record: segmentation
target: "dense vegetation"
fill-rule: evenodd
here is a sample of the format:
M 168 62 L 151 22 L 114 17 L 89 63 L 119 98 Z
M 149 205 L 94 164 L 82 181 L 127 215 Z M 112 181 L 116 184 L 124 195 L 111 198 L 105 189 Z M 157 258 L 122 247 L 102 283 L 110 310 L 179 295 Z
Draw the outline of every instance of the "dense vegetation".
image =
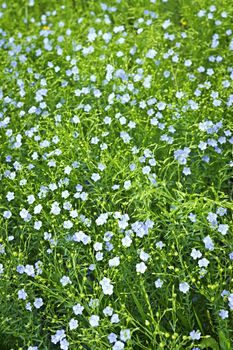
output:
M 1 3 L 0 18 L 1 76 L 0 101 L 1 168 L 0 173 L 0 350 L 44 350 L 57 349 L 116 350 L 197 349 L 231 350 L 233 346 L 233 287 L 232 191 L 233 99 L 233 9 L 231 0 L 75 0 L 71 1 L 49 0 L 9 0 Z

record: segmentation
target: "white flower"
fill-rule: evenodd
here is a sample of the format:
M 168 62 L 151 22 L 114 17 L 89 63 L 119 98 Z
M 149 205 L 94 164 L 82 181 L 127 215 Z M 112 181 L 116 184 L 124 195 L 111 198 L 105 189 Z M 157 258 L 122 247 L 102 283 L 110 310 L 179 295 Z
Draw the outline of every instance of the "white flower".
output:
M 71 173 L 72 169 L 70 166 L 66 166 L 64 170 L 64 173 L 68 175 Z
M 31 265 L 26 265 L 24 271 L 28 276 L 34 277 L 35 275 L 35 271 L 33 266 Z
M 42 209 L 42 205 L 41 204 L 37 204 L 39 205 L 35 206 L 34 210 L 34 214 L 39 214 L 40 213 Z
M 104 310 L 103 308 L 103 312 L 105 316 L 112 316 L 113 312 L 113 309 L 111 307 L 107 306 L 107 308 L 106 306 Z
M 232 293 L 228 295 L 228 304 L 231 310 L 233 310 L 233 293 Z
M 198 331 L 193 330 L 193 331 L 190 332 L 190 336 L 192 340 L 199 340 L 201 336 L 201 333 Z
M 167 29 L 171 24 L 171 23 L 170 19 L 166 20 L 165 20 L 162 25 L 163 30 L 164 29 Z
M 62 328 L 61 330 L 57 330 L 56 334 L 51 336 L 51 342 L 54 344 L 56 344 L 66 337 L 65 331 Z
M 75 315 L 81 315 L 84 309 L 84 307 L 79 304 L 77 304 L 73 306 L 73 311 Z
M 153 49 L 151 49 L 147 52 L 146 57 L 147 58 L 151 58 L 152 59 L 157 55 L 157 51 Z
M 131 338 L 130 329 L 124 329 L 120 331 L 120 339 L 125 342 Z
M 183 172 L 185 175 L 190 175 L 191 173 L 191 171 L 189 167 L 184 167 Z
M 220 224 L 218 227 L 218 233 L 219 231 L 222 235 L 226 235 L 228 230 L 228 225 L 226 224 Z
M 97 252 L 97 254 L 95 256 L 96 260 L 99 261 L 103 260 L 103 253 L 101 252 Z
M 223 319 L 225 319 L 229 317 L 229 312 L 227 310 L 221 309 L 219 312 L 219 316 Z
M 117 267 L 120 263 L 120 258 L 119 257 L 115 257 L 109 260 L 109 267 Z
M 88 193 L 84 192 L 80 193 L 81 194 L 77 193 L 74 195 L 75 198 L 79 198 L 84 201 L 87 200 L 88 196 Z
M 147 267 L 144 262 L 140 262 L 142 263 L 138 263 L 136 266 L 136 270 L 138 273 L 142 273 L 142 274 L 146 271 Z
M 50 212 L 54 215 L 59 215 L 61 210 L 59 206 L 59 203 L 57 202 L 53 202 L 55 203 L 52 203 L 51 211 Z
M 124 143 L 129 143 L 131 139 L 130 135 L 126 132 L 125 131 L 121 131 L 123 132 L 120 132 L 120 137 L 122 138 Z
M 125 229 L 128 225 L 128 220 L 127 220 L 124 218 L 120 219 L 122 220 L 118 220 L 118 224 L 120 229 Z
M 122 241 L 122 245 L 125 247 L 130 247 L 130 246 L 132 242 L 132 240 L 130 236 L 126 235 L 121 241 Z
M 193 259 L 195 260 L 199 258 L 201 258 L 202 254 L 198 249 L 197 251 L 194 247 L 194 249 L 192 249 L 191 254 L 190 254 Z
M 10 201 L 14 199 L 15 198 L 14 193 L 15 192 L 8 192 L 6 196 L 7 200 Z
M 72 330 L 76 329 L 78 326 L 78 321 L 76 319 L 72 318 L 69 322 L 69 328 Z
M 97 173 L 93 173 L 91 177 L 91 179 L 95 182 L 96 182 L 102 177 Z
M 214 243 L 210 236 L 206 236 L 203 240 L 204 245 L 205 243 L 205 248 L 211 251 L 214 250 Z
M 185 294 L 189 291 L 190 288 L 187 282 L 183 282 L 179 284 L 179 290 Z
M 24 218 L 24 221 L 29 221 L 31 218 L 31 216 L 29 212 L 24 208 L 20 211 L 20 215 L 23 220 Z
M 90 307 L 94 309 L 95 308 L 99 307 L 99 299 L 95 299 L 91 298 L 89 304 Z
M 91 242 L 91 237 L 85 234 L 84 232 L 80 231 L 78 232 L 76 232 L 73 237 L 73 240 L 77 242 L 81 242 L 85 245 L 86 245 Z
M 28 2 L 28 6 L 32 7 L 32 5 L 33 7 L 35 3 L 34 0 L 29 0 Z M 30 349 L 31 350 L 37 350 L 35 349 Z M 29 349 L 28 349 L 28 350 L 29 350 Z
M 30 302 L 28 302 L 28 304 L 27 302 L 25 306 L 26 310 L 31 311 L 32 311 L 32 307 Z
M 68 198 L 70 194 L 68 190 L 64 190 L 66 191 L 62 191 L 62 198 L 66 199 L 67 198 Z
M 64 220 L 63 226 L 65 229 L 69 229 L 73 227 L 73 223 L 69 220 L 65 221 Z
M 120 350 L 124 349 L 124 343 L 120 341 L 116 341 L 116 342 L 112 348 L 112 350 Z
M 157 103 L 157 106 L 158 110 L 164 110 L 166 107 L 166 103 L 161 101 Z
M 119 323 L 120 321 L 118 314 L 113 314 L 111 318 L 111 323 Z
M 91 144 L 96 144 L 100 141 L 98 137 L 92 137 L 91 142 Z
M 108 335 L 108 339 L 110 343 L 115 343 L 117 340 L 117 335 L 115 333 L 111 333 Z
M 132 181 L 128 180 L 124 182 L 124 187 L 127 191 L 131 186 L 131 182 Z
M 66 286 L 68 284 L 72 284 L 72 283 L 69 277 L 65 276 L 63 276 L 60 280 L 61 284 L 64 286 Z
M 28 204 L 32 204 L 35 200 L 35 199 L 34 195 L 29 195 L 27 198 Z
M 96 327 L 99 326 L 99 322 L 100 318 L 98 315 L 92 315 L 89 320 L 89 322 L 92 327 Z
M 34 304 L 35 308 L 39 309 L 43 304 L 43 299 L 41 298 L 35 298 L 35 300 L 33 304 Z
M 99 242 L 96 242 L 93 247 L 95 251 L 99 251 L 103 249 L 103 244 Z
M 27 296 L 27 294 L 24 289 L 22 289 L 18 291 L 18 299 L 21 300 L 19 299 L 26 300 Z
M 96 224 L 99 226 L 104 224 L 107 223 L 108 215 L 108 213 L 102 213 L 96 220 Z
M 209 264 L 209 260 L 205 258 L 201 259 L 198 261 L 199 268 L 200 267 L 207 267 Z
M 69 341 L 68 343 L 67 339 L 63 338 L 65 339 L 60 340 L 60 349 L 63 350 L 68 350 L 69 346 Z
M 11 211 L 4 211 L 3 213 L 3 217 L 7 219 L 9 219 L 12 215 Z
M 160 241 L 156 243 L 156 247 L 157 247 L 161 249 L 166 245 L 161 241 Z
M 112 286 L 111 282 L 109 278 L 105 278 L 105 277 L 99 282 L 102 287 L 103 293 L 106 295 L 112 295 L 113 293 L 113 284 Z
M 140 255 L 140 259 L 144 261 L 145 263 L 150 257 L 150 255 L 142 250 L 141 249 Z
M 146 166 L 142 168 L 142 173 L 145 174 L 149 174 L 151 170 L 151 167 L 150 166 Z
M 101 172 L 102 171 L 107 167 L 102 163 L 98 163 L 98 168 Z
M 70 216 L 73 218 L 77 218 L 78 217 L 78 213 L 77 210 L 71 210 L 70 212 Z
M 161 288 L 163 284 L 163 281 L 161 279 L 157 279 L 155 282 L 155 287 L 157 288 Z
M 40 230 L 40 229 L 42 226 L 42 222 L 40 221 L 36 221 L 34 224 L 34 229 L 39 230 Z
M 218 224 L 217 223 L 217 214 L 210 212 L 209 211 L 207 218 L 208 222 L 213 224 L 214 225 Z

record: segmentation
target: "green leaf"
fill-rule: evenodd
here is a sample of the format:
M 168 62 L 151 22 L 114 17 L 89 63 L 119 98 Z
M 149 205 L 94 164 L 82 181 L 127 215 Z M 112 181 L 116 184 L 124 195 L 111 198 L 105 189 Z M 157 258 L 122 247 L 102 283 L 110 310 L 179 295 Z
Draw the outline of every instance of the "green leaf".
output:
M 214 350 L 220 350 L 219 347 L 219 346 L 217 342 L 214 338 L 210 337 L 209 337 L 207 338 L 206 338 L 202 340 L 200 345 L 199 345 L 201 349 L 205 349 L 210 348 Z
M 204 333 L 204 332 L 201 321 L 200 320 L 196 312 L 195 308 L 193 308 L 194 314 L 196 318 L 198 324 L 202 334 Z
M 218 334 L 219 336 L 220 349 L 223 350 L 231 350 L 232 348 L 231 343 L 229 339 L 229 337 L 227 340 L 226 336 L 222 330 L 219 330 Z

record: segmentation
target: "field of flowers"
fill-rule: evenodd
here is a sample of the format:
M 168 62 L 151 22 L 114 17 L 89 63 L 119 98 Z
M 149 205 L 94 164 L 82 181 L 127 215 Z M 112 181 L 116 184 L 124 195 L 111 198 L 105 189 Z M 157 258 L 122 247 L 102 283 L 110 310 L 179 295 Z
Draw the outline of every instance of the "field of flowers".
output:
M 142 350 L 212 350 L 233 350 L 233 261 L 232 211 L 233 183 L 233 8 L 231 0 L 102 0 L 6 0 L 0 2 L 0 105 L 0 156 L 0 350 Z

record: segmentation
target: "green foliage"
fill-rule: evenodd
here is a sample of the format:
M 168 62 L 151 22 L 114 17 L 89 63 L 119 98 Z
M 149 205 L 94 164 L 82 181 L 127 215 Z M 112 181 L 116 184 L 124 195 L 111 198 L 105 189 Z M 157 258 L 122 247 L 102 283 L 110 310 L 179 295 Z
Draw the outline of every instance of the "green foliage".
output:
M 123 345 L 127 350 L 166 350 L 201 349 L 232 350 L 233 328 L 233 299 L 232 183 L 233 107 L 232 28 L 233 9 L 231 0 L 170 0 L 166 1 L 128 0 L 81 0 L 47 1 L 9 0 L 1 4 L 0 55 L 1 60 L 0 117 L 0 330 L 0 350 L 45 350 L 68 349 L 67 340 L 71 350 L 121 350 Z M 62 329 L 66 335 L 56 342 L 53 337 Z M 93 315 L 99 317 L 98 325 L 91 324 Z M 110 342 L 113 332 L 121 343 Z M 75 312 L 74 307 L 81 304 L 83 312 Z

